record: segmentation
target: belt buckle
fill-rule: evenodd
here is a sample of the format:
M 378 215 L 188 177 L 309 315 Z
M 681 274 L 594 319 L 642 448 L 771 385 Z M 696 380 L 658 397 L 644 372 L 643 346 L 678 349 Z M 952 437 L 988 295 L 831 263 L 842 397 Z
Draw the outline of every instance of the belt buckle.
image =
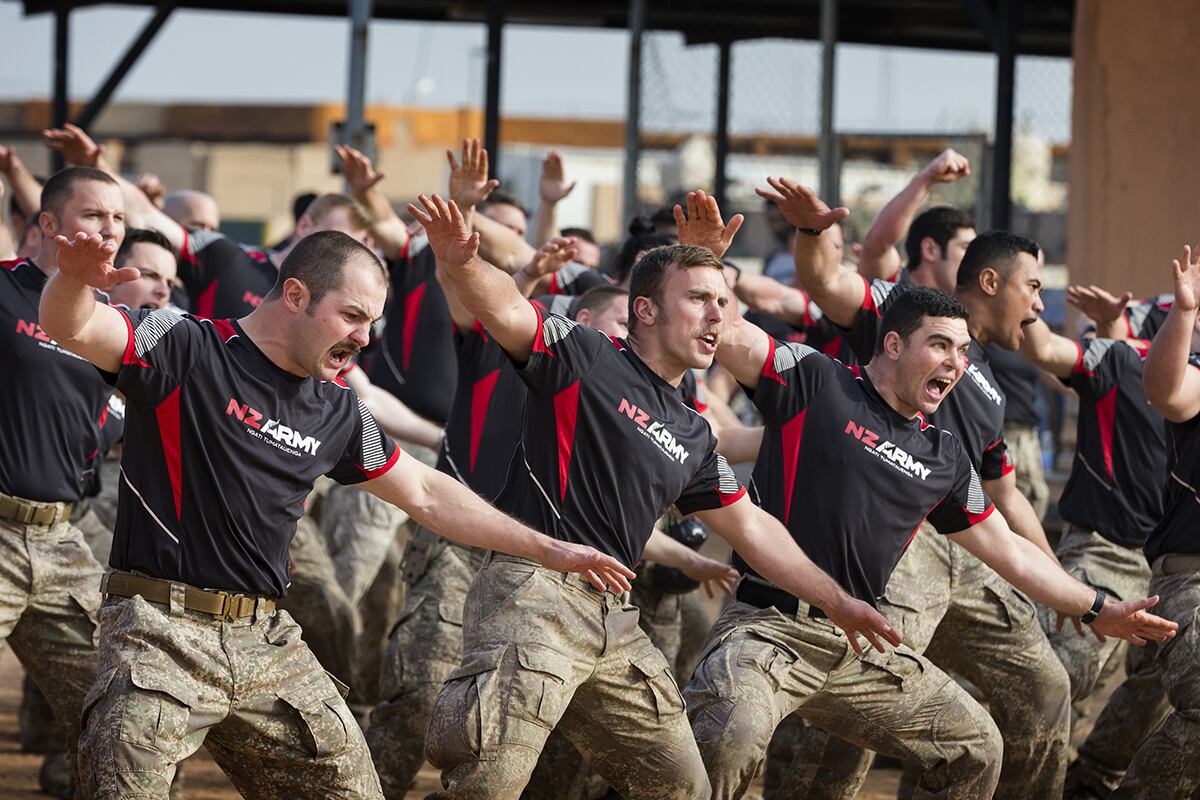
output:
M 224 603 L 221 616 L 221 619 L 231 622 L 238 620 L 237 613 L 240 609 L 241 602 L 246 596 L 240 593 L 234 594 L 223 592 L 224 598 Z

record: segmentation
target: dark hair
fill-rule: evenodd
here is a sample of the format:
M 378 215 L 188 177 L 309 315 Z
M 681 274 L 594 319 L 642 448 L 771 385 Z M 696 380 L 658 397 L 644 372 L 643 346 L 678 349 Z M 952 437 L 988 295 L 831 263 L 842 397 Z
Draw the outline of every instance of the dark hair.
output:
M 690 245 L 671 244 L 657 247 L 648 252 L 634 268 L 631 277 L 629 291 L 629 315 L 628 326 L 631 334 L 635 327 L 634 301 L 640 297 L 648 297 L 661 307 L 662 303 L 662 289 L 668 269 L 674 264 L 681 269 L 687 269 L 693 267 L 711 267 L 723 272 L 724 264 L 708 248 Z
M 660 207 L 653 212 L 649 218 L 650 223 L 656 231 L 660 232 L 677 230 L 677 222 L 674 216 L 673 210 L 673 206 L 669 205 Z M 686 200 L 680 204 L 686 207 Z
M 958 270 L 956 287 L 961 289 L 973 286 L 984 269 L 990 267 L 997 270 L 1005 278 L 1011 271 L 1021 253 L 1026 253 L 1037 259 L 1040 248 L 1034 241 L 1007 231 L 989 231 L 976 237 L 967 248 Z
M 905 242 L 907 265 L 910 270 L 918 267 L 922 261 L 921 252 L 921 243 L 924 238 L 932 238 L 938 246 L 943 258 L 949 241 L 963 228 L 974 229 L 976 224 L 971 214 L 967 211 L 949 206 L 937 206 L 927 210 L 916 217 L 910 227 Z
M 276 283 L 267 296 L 266 300 L 275 300 L 282 296 L 283 286 L 287 279 L 294 278 L 302 282 L 308 288 L 311 297 L 310 312 L 326 293 L 341 287 L 344 267 L 353 261 L 369 261 L 376 269 L 380 282 L 386 285 L 388 278 L 386 270 L 375 254 L 368 248 L 350 236 L 339 231 L 317 231 L 299 240 L 280 266 Z
M 40 212 L 49 212 L 60 218 L 65 204 L 73 192 L 76 184 L 86 181 L 93 181 L 108 184 L 119 189 L 117 181 L 105 172 L 91 167 L 71 166 L 58 171 L 47 180 L 42 188 Z
M 919 286 L 905 291 L 893 302 L 883 316 L 879 333 L 873 353 L 877 355 L 883 351 L 883 343 L 887 333 L 894 331 L 905 341 L 919 328 L 925 318 L 931 317 L 969 320 L 969 314 L 965 306 L 954 297 L 939 289 Z
M 313 192 L 306 192 L 296 196 L 293 201 L 292 209 L 295 222 L 298 222 L 313 201 L 317 199 L 318 195 Z
M 574 299 L 568 310 L 568 315 L 572 320 L 576 319 L 579 313 L 585 310 L 595 313 L 605 309 L 616 300 L 629 294 L 628 290 L 617 286 L 603 284 L 592 287 Z
M 573 237 L 593 244 L 597 243 L 593 234 L 589 229 L 578 227 L 567 227 L 560 230 L 561 237 Z
M 122 267 L 131 255 L 133 246 L 140 243 L 145 243 L 155 245 L 164 249 L 174 257 L 175 253 L 170 242 L 163 234 L 156 230 L 132 228 L 127 228 L 124 239 L 114 259 L 115 266 Z
M 649 219 L 642 217 L 635 217 L 628 227 L 629 235 L 613 255 L 607 268 L 607 273 L 619 283 L 623 283 L 628 279 L 638 253 L 660 246 L 675 243 L 675 237 L 657 231 Z
M 525 216 L 529 216 L 527 209 L 514 194 L 498 189 L 492 191 L 486 200 L 477 205 L 478 210 L 484 210 L 489 206 L 498 204 L 509 205 L 516 208 Z

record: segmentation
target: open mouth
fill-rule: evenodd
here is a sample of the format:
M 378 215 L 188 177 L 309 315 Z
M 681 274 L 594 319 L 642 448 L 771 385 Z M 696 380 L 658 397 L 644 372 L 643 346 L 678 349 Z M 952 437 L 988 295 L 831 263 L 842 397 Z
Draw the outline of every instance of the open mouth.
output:
M 953 385 L 953 381 L 948 378 L 934 378 L 927 382 L 926 387 L 927 393 L 935 400 L 940 402 L 946 395 Z
M 719 338 L 718 334 L 714 332 L 711 332 L 697 338 L 704 344 L 706 351 L 714 352 L 718 344 Z
M 343 369 L 357 353 L 358 350 L 340 347 L 332 349 L 329 353 L 329 361 L 332 366 L 339 370 Z

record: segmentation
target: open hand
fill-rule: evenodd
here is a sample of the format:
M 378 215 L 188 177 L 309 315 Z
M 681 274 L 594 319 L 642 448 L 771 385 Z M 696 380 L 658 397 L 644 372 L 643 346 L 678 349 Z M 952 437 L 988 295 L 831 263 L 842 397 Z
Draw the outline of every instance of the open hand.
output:
M 1127 292 L 1118 298 L 1101 287 L 1093 285 L 1089 286 L 1075 285 L 1067 288 L 1066 295 L 1067 302 L 1099 325 L 1107 324 L 1117 319 L 1124 311 L 1133 296 L 1131 292 Z
M 559 237 L 550 240 L 537 250 L 529 263 L 524 268 L 526 274 L 532 278 L 538 278 L 557 272 L 574 258 L 577 252 L 575 246 L 569 239 Z
M 553 571 L 584 574 L 595 587 L 602 591 L 610 588 L 620 591 L 629 591 L 631 587 L 630 581 L 636 574 L 615 558 L 601 553 L 591 547 L 557 540 L 550 540 L 551 542 L 543 558 L 539 560 L 542 565 Z
M 824 609 L 830 621 L 845 632 L 854 651 L 861 656 L 864 652 L 857 638 L 860 633 L 879 652 L 886 652 L 880 637 L 895 646 L 901 645 L 901 637 L 884 616 L 868 603 L 852 598 L 847 595 L 841 604 L 841 608 L 834 610 L 828 608 Z
M 449 191 L 450 199 L 463 209 L 469 209 L 484 201 L 499 184 L 498 180 L 488 179 L 489 165 L 488 154 L 478 138 L 467 138 L 462 141 L 461 164 L 457 162 L 451 149 L 445 152 L 450 166 Z
M 930 183 L 946 183 L 953 182 L 970 175 L 970 164 L 967 158 L 951 148 L 948 148 L 923 169 L 921 175 Z
M 150 201 L 157 207 L 161 208 L 165 199 L 166 189 L 161 179 L 157 174 L 150 172 L 144 172 L 137 180 L 136 185 Z
M 803 186 L 787 178 L 768 178 L 767 182 L 774 191 L 769 191 L 759 188 L 755 190 L 758 195 L 775 203 L 790 223 L 800 229 L 823 231 L 841 219 L 849 216 L 849 209 L 842 207 L 832 209 L 819 198 L 812 189 Z
M 733 597 L 733 586 L 740 574 L 730 565 L 696 553 L 692 563 L 688 566 L 680 569 L 686 576 L 702 584 L 708 597 L 712 599 L 715 595 L 714 588 L 729 596 Z
M 680 205 L 675 205 L 673 211 L 674 217 L 678 227 L 678 236 L 680 244 L 703 246 L 712 251 L 717 258 L 722 258 L 730 246 L 734 237 L 744 222 L 745 217 L 741 214 L 734 215 L 726 226 L 723 221 L 716 198 L 698 190 L 689 193 L 686 198 L 687 208 L 686 215 Z
M 61 154 L 68 163 L 78 166 L 98 167 L 105 147 L 95 143 L 85 131 L 70 123 L 66 123 L 62 129 L 43 129 L 43 142 L 48 148 Z
M 105 239 L 98 234 L 89 235 L 83 232 L 77 232 L 72 240 L 58 234 L 53 241 L 58 248 L 57 265 L 61 273 L 92 287 L 105 290 L 117 284 L 138 279 L 141 273 L 136 267 L 115 268 L 113 262 L 118 248 L 115 241 Z
M 21 166 L 21 162 L 12 147 L 0 145 L 0 173 L 7 175 L 11 175 L 14 169 Z
M 341 160 L 342 172 L 353 195 L 358 197 L 376 185 L 386 176 L 382 173 L 376 171 L 370 159 L 363 153 L 347 145 L 334 145 L 335 152 Z
M 1097 618 L 1092 622 L 1091 628 L 1102 641 L 1107 635 L 1123 639 L 1137 646 L 1143 646 L 1148 641 L 1161 641 L 1174 637 L 1178 627 L 1176 623 L 1149 613 L 1145 610 L 1157 604 L 1159 600 L 1158 596 L 1135 601 L 1116 601 L 1109 599 L 1104 603 Z
M 453 200 L 447 201 L 436 194 L 431 198 L 421 194 L 418 199 L 425 208 L 424 212 L 411 203 L 407 206 L 409 211 L 424 228 L 431 247 L 438 261 L 450 269 L 458 268 L 477 256 L 480 238 L 478 233 L 474 233 L 469 230 L 458 206 Z
M 570 194 L 576 185 L 576 181 L 566 182 L 563 164 L 561 157 L 557 152 L 552 150 L 547 155 L 543 161 L 539 187 L 540 198 L 544 205 L 555 205 Z
M 1200 307 L 1200 244 L 1193 247 L 1185 246 L 1182 259 L 1172 261 L 1175 284 L 1175 303 L 1181 306 L 1182 310 L 1193 311 Z

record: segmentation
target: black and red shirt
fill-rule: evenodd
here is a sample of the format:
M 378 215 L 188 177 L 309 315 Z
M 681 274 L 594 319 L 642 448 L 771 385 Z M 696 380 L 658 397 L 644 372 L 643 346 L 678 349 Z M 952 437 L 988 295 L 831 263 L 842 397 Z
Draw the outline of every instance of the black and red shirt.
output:
M 395 396 L 416 413 L 438 424 L 444 424 L 449 417 L 458 373 L 453 335 L 453 324 L 443 289 L 436 277 L 436 257 L 427 245 L 413 255 L 406 251 L 388 264 L 391 283 L 389 299 L 385 309 L 379 345 L 367 366 L 367 373 L 372 382 Z
M 845 366 L 805 345 L 773 341 L 752 398 L 764 419 L 764 436 L 753 474 L 752 496 L 759 505 L 783 522 L 806 554 L 852 596 L 873 604 L 882 594 L 895 567 L 924 518 L 943 534 L 958 533 L 984 520 L 993 510 L 970 458 L 957 437 L 920 419 L 905 419 L 882 398 L 862 368 Z M 743 572 L 753 571 L 736 555 L 734 564 Z
M 286 592 L 289 545 L 315 479 L 324 474 L 346 485 L 381 476 L 396 463 L 399 452 L 352 390 L 339 381 L 325 382 L 288 373 L 274 364 L 244 333 L 236 321 L 203 321 L 168 311 L 124 310 L 130 335 L 116 384 L 126 399 L 125 438 L 117 524 L 111 559 L 112 567 L 208 588 L 280 597 Z
M 540 531 L 560 539 L 588 545 L 616 557 L 630 567 L 638 563 L 655 522 L 673 503 L 683 515 L 731 504 L 746 493 L 723 458 L 715 453 L 716 441 L 705 419 L 681 402 L 676 389 L 649 368 L 622 340 L 615 340 L 598 331 L 544 312 L 536 305 L 538 328 L 530 358 L 517 370 L 529 389 L 520 451 L 513 456 L 506 484 L 495 505 Z
M 1079 359 L 1067 384 L 1078 392 L 1079 401 L 1075 460 L 1058 506 L 1063 519 L 1078 527 L 1096 531 L 1110 541 L 1126 547 L 1141 547 L 1162 516 L 1163 477 L 1168 473 L 1165 420 L 1148 402 L 1142 382 L 1143 364 L 1150 342 L 1136 340 L 1085 339 L 1079 343 Z
M 1151 565 L 1160 556 L 1173 553 L 1200 554 L 1200 414 L 1183 423 L 1166 422 L 1169 474 L 1166 484 L 1162 519 L 1147 539 L 1144 552 Z M 1200 369 L 1200 354 L 1194 352 L 1189 359 L 1189 369 Z
M 191 311 L 198 317 L 217 319 L 244 317 L 254 310 L 272 289 L 278 276 L 278 268 L 266 251 L 260 248 L 238 244 L 218 232 L 206 231 L 186 232 L 185 241 L 178 262 L 179 276 L 188 293 Z
M 30 259 L 0 262 L 0 341 L 2 348 L 5 380 L 0 381 L 0 425 L 4 426 L 0 448 L 0 493 L 40 502 L 75 502 L 86 494 L 91 469 L 100 454 L 100 423 L 113 389 L 89 362 L 62 348 L 47 335 L 39 324 L 39 301 L 48 276 Z
M 1036 402 L 1041 382 L 1041 373 L 1038 367 L 1029 362 L 1017 352 L 1008 350 L 994 343 L 984 348 L 990 365 L 1001 390 L 1005 396 L 1005 421 L 1035 427 L 1040 426 L 1040 418 L 1036 409 Z
M 1131 304 L 1124 310 L 1124 316 L 1128 324 L 1129 338 L 1152 340 L 1164 323 L 1174 301 L 1174 296 L 1170 294 L 1160 294 Z
M 930 424 L 954 434 L 963 445 L 982 480 L 995 480 L 1013 471 L 1014 466 L 1004 441 L 1005 397 L 991 368 L 984 348 L 972 337 L 968 350 L 964 375 L 929 419 Z M 911 288 L 911 284 L 878 280 L 868 282 L 864 280 L 864 300 L 851 330 L 847 332 L 847 339 L 861 364 L 868 363 L 872 357 L 883 317 L 892 302 Z
M 550 276 L 549 286 L 547 292 L 551 295 L 564 295 L 577 296 L 596 286 L 613 284 L 606 276 L 594 270 L 576 262 L 569 262 Z

